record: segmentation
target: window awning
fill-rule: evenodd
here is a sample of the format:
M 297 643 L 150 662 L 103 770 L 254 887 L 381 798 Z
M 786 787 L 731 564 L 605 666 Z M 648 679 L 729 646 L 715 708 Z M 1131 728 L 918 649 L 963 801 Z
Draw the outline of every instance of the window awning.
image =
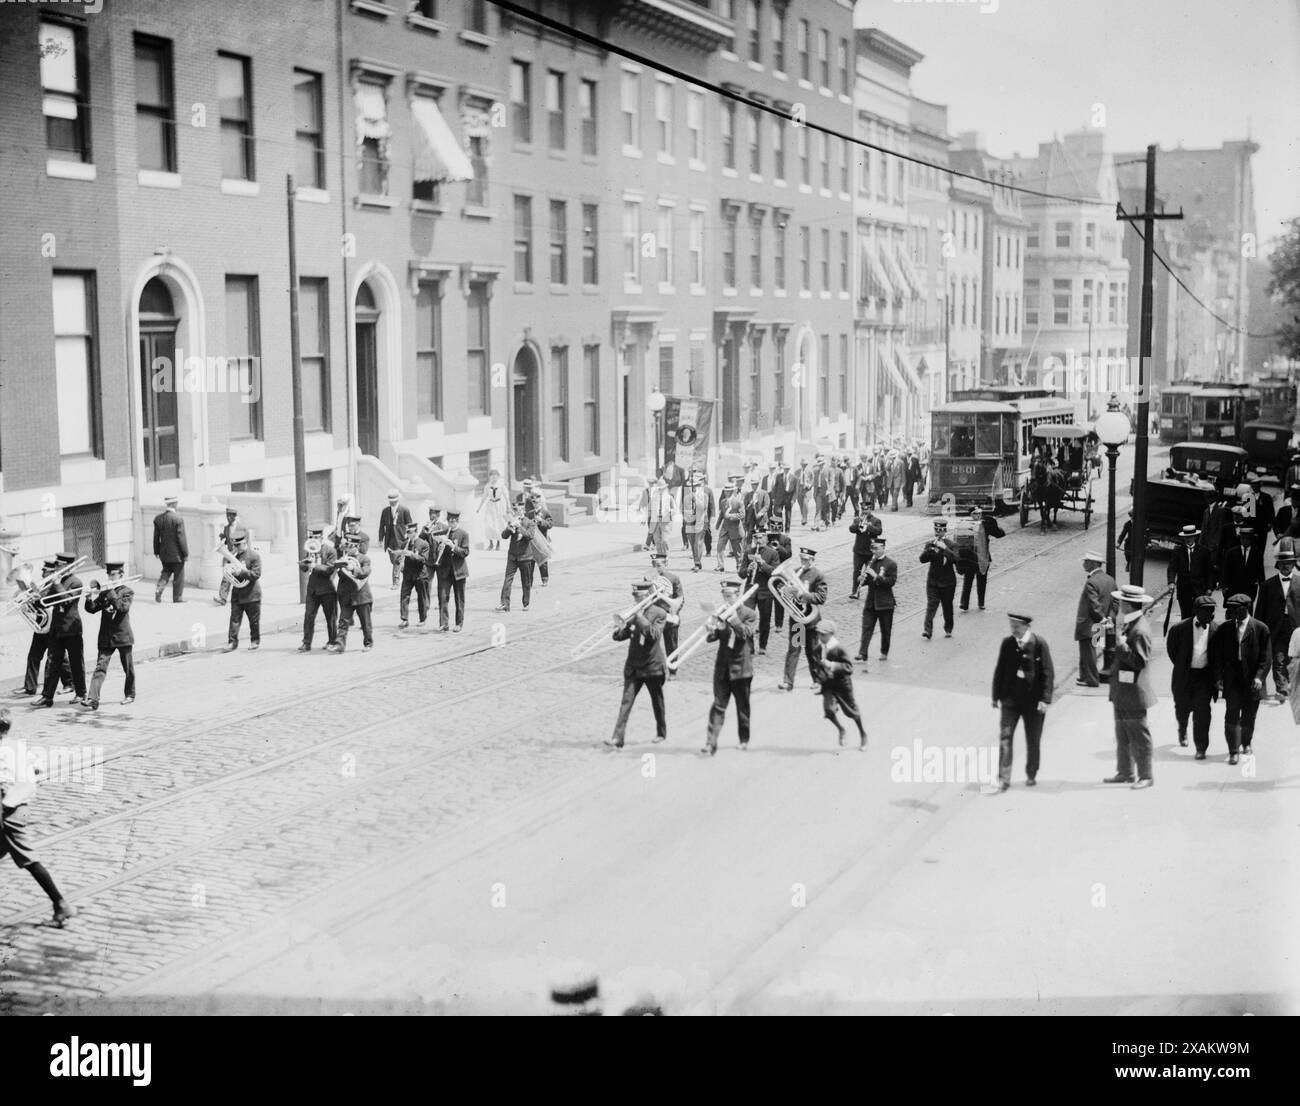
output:
M 895 346 L 893 351 L 900 373 L 904 378 L 911 389 L 919 395 L 924 391 L 918 374 L 908 361 L 904 354 Z
M 890 278 L 895 297 L 906 298 L 909 294 L 911 289 L 899 265 L 897 258 L 897 252 L 889 243 L 881 243 L 878 247 Z
M 386 140 L 391 137 L 391 130 L 387 118 L 387 110 L 384 90 L 378 85 L 363 82 L 356 86 L 354 94 L 354 103 L 356 111 L 356 130 L 359 139 L 371 139 Z
M 894 294 L 889 278 L 875 246 L 865 239 L 861 241 L 861 262 L 864 298 L 876 297 L 892 299 Z
M 895 390 L 901 393 L 905 393 L 909 390 L 905 379 L 899 371 L 892 358 L 889 357 L 877 346 L 877 358 L 882 372 L 892 383 Z
M 469 181 L 474 175 L 470 160 L 460 146 L 434 100 L 428 97 L 416 96 L 412 102 L 412 114 L 415 121 L 414 164 L 414 180 L 420 182 Z
M 912 263 L 905 249 L 898 249 L 897 254 L 900 270 L 915 295 L 923 296 L 925 292 L 922 280 Z

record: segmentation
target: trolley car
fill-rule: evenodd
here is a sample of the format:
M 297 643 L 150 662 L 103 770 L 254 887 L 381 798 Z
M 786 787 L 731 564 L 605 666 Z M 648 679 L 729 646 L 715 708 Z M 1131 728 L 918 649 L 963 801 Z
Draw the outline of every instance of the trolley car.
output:
M 1227 387 L 1218 384 L 1195 390 L 1190 397 L 1188 436 L 1183 440 L 1242 446 L 1244 424 L 1260 419 L 1261 397 L 1259 391 L 1244 387 Z
M 1261 402 L 1259 419 L 1264 422 L 1289 426 L 1293 424 L 1296 413 L 1296 385 L 1286 376 L 1265 376 L 1256 380 L 1253 386 L 1260 394 Z
M 1189 419 L 1191 408 L 1191 396 L 1201 390 L 1198 385 L 1187 383 L 1177 383 L 1167 386 L 1162 392 L 1160 398 L 1159 429 L 1159 438 L 1162 443 L 1173 444 L 1188 440 L 1189 432 Z
M 1074 423 L 1074 406 L 1070 402 L 1045 394 L 1006 401 L 967 399 L 938 406 L 931 411 L 931 454 L 929 470 L 928 511 L 936 514 L 950 507 L 959 510 L 977 506 L 1001 512 L 1019 509 L 1022 487 L 1030 468 L 1031 443 L 1036 431 L 1045 424 L 1065 425 Z

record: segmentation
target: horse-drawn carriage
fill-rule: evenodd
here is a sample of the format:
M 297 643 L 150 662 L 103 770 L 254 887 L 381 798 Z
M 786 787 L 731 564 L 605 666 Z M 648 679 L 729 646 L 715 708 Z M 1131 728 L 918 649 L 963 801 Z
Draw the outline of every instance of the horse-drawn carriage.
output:
M 1084 529 L 1089 526 L 1094 507 L 1094 499 L 1091 485 L 1095 470 L 1096 440 L 1088 429 L 1075 425 L 1044 424 L 1036 427 L 1032 434 L 1029 470 L 1021 487 L 1020 500 L 1020 525 L 1028 525 L 1032 510 L 1036 508 L 1040 513 L 1042 532 L 1055 527 L 1057 514 L 1062 507 L 1083 514 Z

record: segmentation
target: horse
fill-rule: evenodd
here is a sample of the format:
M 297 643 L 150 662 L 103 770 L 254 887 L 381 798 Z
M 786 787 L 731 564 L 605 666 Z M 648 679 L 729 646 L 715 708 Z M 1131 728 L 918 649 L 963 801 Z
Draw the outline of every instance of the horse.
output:
M 1040 455 L 1035 457 L 1031 469 L 1029 488 L 1033 503 L 1039 511 L 1041 517 L 1040 529 L 1044 534 L 1051 528 L 1056 528 L 1056 517 L 1065 494 L 1065 478 L 1061 470 L 1052 465 L 1049 460 Z

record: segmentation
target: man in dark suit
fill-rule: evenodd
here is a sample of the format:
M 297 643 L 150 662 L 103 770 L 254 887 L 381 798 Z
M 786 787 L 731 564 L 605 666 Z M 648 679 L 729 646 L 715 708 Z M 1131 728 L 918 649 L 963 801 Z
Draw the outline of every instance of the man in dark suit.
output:
M 1230 595 L 1241 593 L 1249 596 L 1253 607 L 1264 584 L 1265 574 L 1262 542 L 1257 540 L 1257 533 L 1253 522 L 1243 521 L 1237 525 L 1238 545 L 1224 553 L 1220 572 L 1219 585 L 1225 598 Z
M 663 691 L 666 669 L 666 658 L 662 639 L 666 610 L 655 601 L 613 631 L 612 638 L 616 641 L 628 641 L 629 645 L 623 673 L 624 683 L 623 694 L 613 733 L 603 744 L 615 748 L 623 748 L 628 719 L 635 700 L 643 686 L 648 689 L 656 724 L 655 743 L 664 741 L 667 737 L 666 716 Z M 638 603 L 647 598 L 651 589 L 650 581 L 643 580 L 632 584 L 633 596 Z
M 936 519 L 933 524 L 934 538 L 926 544 L 919 557 L 919 562 L 928 564 L 926 587 L 927 601 L 923 627 L 923 637 L 928 640 L 932 638 L 935 613 L 942 605 L 945 636 L 951 638 L 954 625 L 954 600 L 956 589 L 955 565 L 957 557 L 956 546 L 947 535 L 947 522 L 943 519 Z
M 416 522 L 409 522 L 405 542 L 396 552 L 401 568 L 401 589 L 399 595 L 399 628 L 407 628 L 409 624 L 409 604 L 412 591 L 416 596 L 419 622 L 422 627 L 427 621 L 429 601 L 428 542 L 418 537 Z
M 508 612 L 510 608 L 514 579 L 517 573 L 521 579 L 522 607 L 525 612 L 529 607 L 535 567 L 535 557 L 532 547 L 532 540 L 537 531 L 532 502 L 527 502 L 522 516 L 512 516 L 502 534 L 503 540 L 508 540 L 507 559 L 499 605 L 495 610 L 499 612 Z
M 48 656 L 52 650 L 52 632 L 41 633 L 33 631 L 25 666 L 25 676 L 23 688 L 14 692 L 15 696 L 35 696 L 44 685 L 45 675 L 41 668 L 43 658 L 48 669 Z M 30 586 L 39 594 L 50 594 L 64 590 L 57 573 L 59 566 L 58 558 L 50 558 L 44 561 L 40 580 Z M 60 682 L 64 692 L 72 690 L 71 669 L 65 657 L 63 670 L 60 674 Z
M 260 610 L 262 596 L 260 582 L 262 567 L 260 554 L 251 547 L 246 530 L 236 530 L 231 535 L 232 549 L 239 564 L 230 566 L 234 578 L 230 598 L 230 614 L 227 652 L 238 649 L 240 627 L 246 614 L 248 619 L 251 651 L 257 650 L 260 645 Z
M 1013 754 L 1013 739 L 1017 722 L 1021 722 L 1026 736 L 1026 786 L 1035 786 L 1040 762 L 1040 745 L 1045 714 L 1052 700 L 1055 676 L 1050 649 L 1047 642 L 1031 630 L 1032 615 L 1011 612 L 1008 616 L 1011 633 L 1002 641 L 992 681 L 992 702 L 995 709 L 1000 709 L 999 792 L 1010 789 Z
M 1074 637 L 1078 644 L 1079 662 L 1079 674 L 1075 685 L 1094 688 L 1100 686 L 1100 675 L 1097 666 L 1094 634 L 1099 626 L 1109 616 L 1113 606 L 1112 594 L 1116 589 L 1116 581 L 1103 570 L 1104 557 L 1093 551 L 1084 553 L 1083 562 L 1086 578 L 1078 603 Z
M 747 748 L 750 737 L 750 691 L 753 674 L 753 651 L 757 614 L 751 606 L 736 603 L 742 591 L 742 580 L 726 577 L 721 583 L 722 606 L 734 608 L 725 620 L 709 617 L 706 641 L 718 643 L 713 676 L 713 701 L 710 709 L 705 747 L 700 751 L 708 756 L 716 754 L 718 737 L 725 719 L 728 704 L 734 698 L 736 707 L 739 743 L 742 750 Z
M 671 588 L 668 602 L 664 603 L 666 616 L 663 632 L 663 643 L 666 656 L 670 655 L 677 650 L 680 624 L 680 612 L 684 605 L 684 589 L 680 575 L 667 568 L 667 554 L 652 550 L 650 557 L 651 576 L 649 578 L 652 584 L 655 576 L 662 576 Z
M 918 488 L 924 488 L 924 479 L 918 457 L 915 452 L 909 450 L 906 461 L 904 485 L 905 502 L 908 507 L 912 507 L 914 494 Z
M 361 518 L 349 515 L 343 518 L 343 546 L 340 552 L 337 592 L 339 613 L 338 628 L 338 652 L 344 653 L 354 614 L 359 621 L 363 637 L 363 652 L 373 649 L 373 628 L 372 619 L 373 597 L 369 586 L 373 563 L 355 536 Z
M 83 630 L 80 613 L 80 597 L 83 586 L 82 581 L 74 574 L 70 573 L 60 577 L 48 594 L 67 594 L 71 596 L 52 607 L 49 657 L 47 662 L 40 706 L 52 707 L 55 689 L 66 659 L 71 668 L 71 677 L 74 689 L 74 704 L 83 705 L 86 699 Z M 73 553 L 60 552 L 57 559 L 60 566 L 71 566 L 77 559 Z
M 1152 743 L 1146 711 L 1159 700 L 1152 685 L 1149 665 L 1152 653 L 1152 635 L 1144 611 L 1154 600 L 1144 592 L 1140 585 L 1124 585 L 1112 595 L 1119 603 L 1115 661 L 1109 683 L 1109 700 L 1112 704 L 1117 745 L 1117 770 L 1115 775 L 1104 779 L 1104 783 L 1130 783 L 1135 790 L 1152 787 Z
M 783 462 L 769 490 L 772 502 L 772 509 L 777 527 L 783 531 L 789 531 L 792 508 L 797 488 L 797 481 L 787 462 Z
M 1212 702 L 1218 696 L 1212 641 L 1221 624 L 1214 620 L 1215 602 L 1211 597 L 1201 596 L 1196 599 L 1193 619 L 1181 621 L 1170 630 L 1166 638 L 1167 652 L 1173 664 L 1171 683 L 1180 746 L 1187 746 L 1187 720 L 1191 719 L 1197 760 L 1205 760 L 1209 742 Z
M 163 591 L 170 578 L 173 585 L 173 603 L 183 603 L 184 567 L 189 554 L 184 522 L 177 510 L 178 500 L 177 496 L 166 496 L 165 509 L 153 519 L 153 551 L 162 563 L 162 570 L 155 589 L 155 601 L 161 604 Z
M 1194 599 L 1199 595 L 1207 595 L 1212 591 L 1216 575 L 1211 555 L 1208 549 L 1197 542 L 1202 532 L 1192 525 L 1184 525 L 1178 536 L 1183 544 L 1171 553 L 1166 582 L 1174 587 L 1181 619 L 1191 618 L 1194 610 Z
M 771 575 L 781 564 L 781 553 L 778 545 L 780 534 L 774 531 L 766 533 L 764 543 L 756 546 L 750 556 L 750 561 L 744 570 L 747 579 L 751 572 L 758 589 L 752 601 L 758 617 L 758 634 L 757 653 L 764 656 L 770 634 L 774 602 L 769 585 Z
M 815 644 L 813 631 L 821 610 L 827 599 L 827 584 L 824 576 L 815 564 L 816 551 L 808 547 L 800 547 L 800 567 L 797 574 L 806 594 L 802 597 L 802 606 L 813 613 L 809 622 L 803 623 L 790 619 L 789 640 L 784 666 L 784 677 L 779 689 L 792 691 L 801 648 L 808 661 L 811 673 L 813 669 Z M 819 686 L 814 678 L 813 689 L 818 690 Z
M 1225 600 L 1227 619 L 1214 634 L 1211 647 L 1215 659 L 1216 685 L 1226 702 L 1225 734 L 1229 748 L 1229 765 L 1238 763 L 1238 749 L 1247 756 L 1251 755 L 1254 728 L 1271 656 L 1268 628 L 1263 622 L 1249 615 L 1250 598 L 1243 594 L 1235 594 Z
M 849 524 L 849 531 L 855 535 L 853 549 L 853 565 L 849 599 L 858 599 L 861 582 L 862 570 L 871 558 L 874 539 L 883 535 L 883 524 L 874 514 L 871 506 L 865 505 Z
M 867 592 L 862 611 L 860 646 L 856 659 L 864 663 L 863 672 L 867 672 L 870 644 L 878 623 L 881 631 L 881 660 L 887 660 L 891 642 L 892 624 L 896 603 L 894 592 L 898 571 L 896 562 L 885 555 L 886 541 L 882 536 L 872 538 L 872 554 L 862 574 L 867 586 Z
M 855 699 L 852 677 L 853 666 L 846 651 L 835 636 L 836 624 L 830 619 L 820 619 L 814 628 L 816 642 L 810 664 L 816 682 L 822 695 L 824 716 L 836 726 L 839 746 L 844 746 L 845 728 L 839 723 L 836 708 L 841 709 L 856 725 L 860 739 L 859 751 L 865 751 L 867 744 L 867 734 Z
M 440 631 L 447 632 L 449 628 L 449 600 L 454 594 L 455 608 L 455 623 L 452 629 L 459 634 L 463 628 L 465 605 L 465 591 L 468 574 L 467 558 L 470 552 L 469 534 L 460 526 L 460 510 L 449 509 L 446 514 L 448 528 L 443 537 L 445 546 L 437 563 L 437 590 Z
M 132 589 L 122 583 L 124 562 L 106 562 L 104 567 L 108 580 L 106 588 L 100 589 L 93 585 L 85 601 L 85 611 L 90 614 L 101 612 L 101 621 L 97 639 L 97 662 L 93 672 L 86 706 L 93 711 L 98 709 L 101 689 L 114 653 L 119 655 L 124 674 L 124 706 L 133 703 L 135 698 L 135 675 L 133 661 L 134 639 L 129 614 L 133 598 Z
M 1275 689 L 1278 701 L 1286 701 L 1290 688 L 1287 652 L 1291 635 L 1300 624 L 1300 575 L 1295 572 L 1296 554 L 1281 548 L 1276 555 L 1275 564 L 1278 571 L 1263 584 L 1256 607 L 1256 617 L 1268 626 L 1272 654 Z
M 1005 537 L 1005 533 L 991 512 L 986 514 L 980 506 L 974 506 L 971 512 L 971 521 L 974 531 L 972 543 L 968 550 L 964 547 L 960 550 L 957 567 L 963 578 L 959 607 L 963 612 L 968 611 L 972 588 L 975 587 L 979 609 L 984 611 L 988 576 L 991 566 L 990 540 Z
M 381 513 L 377 539 L 392 561 L 392 587 L 398 587 L 402 572 L 402 559 L 393 557 L 394 552 L 402 547 L 405 543 L 407 531 L 413 520 L 408 508 L 400 503 L 399 492 L 391 488 L 387 494 L 387 505 Z
M 319 550 L 313 555 L 304 550 L 304 557 L 299 561 L 300 569 L 308 574 L 302 640 L 297 652 L 309 652 L 312 648 L 317 611 L 324 613 L 327 632 L 326 653 L 340 653 L 337 632 L 337 602 L 336 579 L 338 568 L 337 551 L 332 543 L 324 539 L 324 527 L 314 527 L 309 530 L 309 542 L 315 542 Z

